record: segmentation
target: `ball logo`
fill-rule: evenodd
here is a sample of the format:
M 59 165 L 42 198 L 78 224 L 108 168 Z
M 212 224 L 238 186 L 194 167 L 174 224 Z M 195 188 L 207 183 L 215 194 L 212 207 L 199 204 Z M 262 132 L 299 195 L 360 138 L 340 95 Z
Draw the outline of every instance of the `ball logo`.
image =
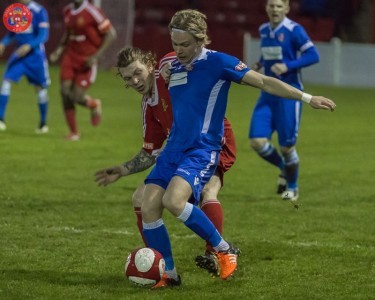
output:
M 10 31 L 17 33 L 26 31 L 29 27 L 31 23 L 32 19 L 32 14 L 30 10 L 24 5 L 19 3 L 16 3 L 11 5 L 6 8 L 3 14 L 3 22 L 6 28 Z

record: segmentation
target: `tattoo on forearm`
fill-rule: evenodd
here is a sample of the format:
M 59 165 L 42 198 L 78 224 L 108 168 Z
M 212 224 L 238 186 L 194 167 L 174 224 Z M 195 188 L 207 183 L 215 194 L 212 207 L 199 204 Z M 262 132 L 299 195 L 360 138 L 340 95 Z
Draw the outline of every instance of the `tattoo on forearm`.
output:
M 151 155 L 142 149 L 133 159 L 123 164 L 129 170 L 129 174 L 132 174 L 140 172 L 147 169 L 155 163 L 155 157 Z

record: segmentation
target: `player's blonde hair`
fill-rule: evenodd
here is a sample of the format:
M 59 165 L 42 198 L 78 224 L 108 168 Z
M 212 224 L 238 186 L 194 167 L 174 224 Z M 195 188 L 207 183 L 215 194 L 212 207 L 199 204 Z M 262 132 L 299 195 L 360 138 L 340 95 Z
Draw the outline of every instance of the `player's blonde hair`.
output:
M 145 65 L 149 67 L 153 67 L 157 64 L 156 55 L 150 51 L 145 51 L 140 49 L 136 47 L 125 47 L 118 52 L 117 57 L 117 62 L 116 67 L 119 68 L 123 68 L 128 66 L 132 63 L 138 60 L 139 61 Z
M 211 42 L 207 34 L 207 25 L 206 21 L 207 19 L 206 15 L 196 10 L 186 9 L 187 10 L 182 10 L 175 13 L 172 18 L 168 26 L 170 33 L 174 30 L 180 30 L 185 31 L 193 35 L 196 40 L 203 42 L 203 45 L 207 45 Z

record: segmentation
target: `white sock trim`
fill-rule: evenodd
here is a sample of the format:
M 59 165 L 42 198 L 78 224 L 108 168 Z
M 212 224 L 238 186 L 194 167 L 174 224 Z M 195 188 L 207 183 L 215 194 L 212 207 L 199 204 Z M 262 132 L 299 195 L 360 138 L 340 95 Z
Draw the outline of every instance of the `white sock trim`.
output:
M 162 226 L 163 224 L 164 226 L 164 223 L 162 219 L 158 219 L 157 221 L 150 223 L 148 223 L 142 222 L 142 225 L 144 229 L 154 229 Z
M 190 216 L 192 212 L 194 206 L 190 203 L 187 202 L 185 205 L 185 207 L 181 214 L 176 218 L 180 220 L 180 221 L 185 222 Z

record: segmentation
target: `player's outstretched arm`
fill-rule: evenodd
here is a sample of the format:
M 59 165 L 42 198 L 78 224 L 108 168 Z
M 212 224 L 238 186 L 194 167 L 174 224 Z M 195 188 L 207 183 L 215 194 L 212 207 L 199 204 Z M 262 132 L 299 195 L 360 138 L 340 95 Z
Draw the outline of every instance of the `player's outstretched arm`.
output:
M 115 166 L 97 171 L 95 174 L 95 180 L 99 186 L 106 186 L 109 184 L 113 183 L 122 177 L 137 173 L 147 169 L 152 166 L 155 162 L 155 156 L 147 153 L 143 148 L 134 158 L 127 162 L 121 165 Z
M 337 105 L 331 100 L 327 98 L 320 96 L 314 96 L 305 93 L 290 85 L 279 80 L 275 78 L 263 75 L 251 70 L 246 73 L 242 79 L 241 83 L 242 83 L 264 90 L 264 91 L 273 95 L 288 99 L 297 100 L 301 100 L 307 103 L 312 107 L 318 109 L 322 109 L 334 111 Z

